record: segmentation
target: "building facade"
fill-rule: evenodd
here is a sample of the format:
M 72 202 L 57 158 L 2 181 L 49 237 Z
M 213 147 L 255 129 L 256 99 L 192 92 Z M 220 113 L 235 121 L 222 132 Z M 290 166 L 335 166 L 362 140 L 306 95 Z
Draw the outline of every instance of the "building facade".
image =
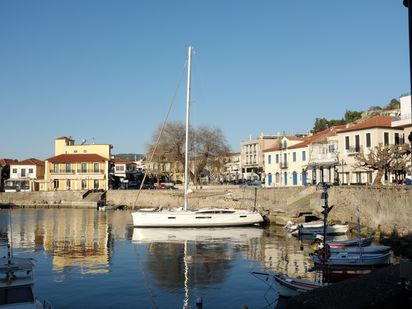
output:
M 45 170 L 45 162 L 34 158 L 24 160 L 10 164 L 10 178 L 6 180 L 5 187 L 5 192 L 20 192 L 39 191 L 40 185 L 44 180 Z
M 341 184 L 372 184 L 378 172 L 368 169 L 357 167 L 356 155 L 362 153 L 367 156 L 373 149 L 379 145 L 395 145 L 404 143 L 404 130 L 392 127 L 392 117 L 388 116 L 377 116 L 347 127 L 337 132 L 339 149 L 339 164 L 338 171 Z M 386 174 L 382 181 L 388 183 L 391 179 L 391 175 Z
M 75 140 L 70 137 L 63 137 L 55 139 L 55 156 L 47 159 L 45 162 L 45 181 L 41 189 L 46 191 L 55 190 L 59 191 L 70 190 L 107 190 L 109 187 L 109 173 L 111 165 L 110 161 L 112 145 L 108 144 L 86 144 L 85 140 L 80 144 L 75 144 Z

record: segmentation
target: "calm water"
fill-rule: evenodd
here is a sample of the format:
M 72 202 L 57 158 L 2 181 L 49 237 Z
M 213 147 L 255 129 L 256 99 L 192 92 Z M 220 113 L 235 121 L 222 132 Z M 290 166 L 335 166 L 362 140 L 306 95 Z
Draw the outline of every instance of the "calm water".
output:
M 196 308 L 195 299 L 201 295 L 203 299 L 203 308 L 241 308 L 244 304 L 251 308 L 274 308 L 277 301 L 277 292 L 252 275 L 251 271 L 281 271 L 293 276 L 309 276 L 305 273 L 312 265 L 308 252 L 300 251 L 300 242 L 285 233 L 282 228 L 271 227 L 266 229 L 252 228 L 188 229 L 133 229 L 130 211 L 103 211 L 75 209 L 26 209 L 0 210 L 0 236 L 3 243 L 12 240 L 15 256 L 36 258 L 35 276 L 36 280 L 35 288 L 38 297 L 48 299 L 55 308 L 76 308 L 80 307 L 97 308 Z M 8 223 L 11 217 L 11 230 Z

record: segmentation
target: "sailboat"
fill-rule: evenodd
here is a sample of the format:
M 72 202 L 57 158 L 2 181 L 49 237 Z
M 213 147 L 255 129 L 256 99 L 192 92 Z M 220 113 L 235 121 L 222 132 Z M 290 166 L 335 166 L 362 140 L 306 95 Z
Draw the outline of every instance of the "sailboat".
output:
M 132 213 L 134 227 L 208 227 L 245 226 L 258 224 L 264 221 L 262 216 L 259 212 L 255 211 L 242 210 L 229 208 L 218 208 L 188 209 L 188 200 L 189 160 L 188 154 L 189 144 L 190 93 L 192 46 L 189 45 L 188 52 L 187 96 L 186 109 L 185 146 L 184 200 L 184 206 L 174 209 L 164 209 L 160 208 L 140 210 Z

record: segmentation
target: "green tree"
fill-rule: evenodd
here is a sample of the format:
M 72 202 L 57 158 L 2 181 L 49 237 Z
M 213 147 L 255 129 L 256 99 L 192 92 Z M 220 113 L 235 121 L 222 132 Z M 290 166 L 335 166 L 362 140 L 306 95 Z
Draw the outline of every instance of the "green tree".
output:
M 318 132 L 322 131 L 328 128 L 329 126 L 329 121 L 325 118 L 316 118 L 313 129 L 310 131 L 314 134 Z
M 362 117 L 362 112 L 346 110 L 344 117 L 344 119 L 346 123 L 350 123 L 354 122 L 358 120 Z
M 400 108 L 400 103 L 397 99 L 393 98 L 388 104 L 385 108 L 385 110 L 389 110 L 398 109 Z

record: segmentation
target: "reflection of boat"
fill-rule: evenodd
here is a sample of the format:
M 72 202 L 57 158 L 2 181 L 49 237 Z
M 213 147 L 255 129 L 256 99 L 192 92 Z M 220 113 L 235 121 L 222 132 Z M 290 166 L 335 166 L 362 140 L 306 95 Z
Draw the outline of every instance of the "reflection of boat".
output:
M 160 208 L 153 211 L 137 211 L 132 213 L 133 221 L 133 225 L 137 227 L 201 227 L 224 226 L 241 226 L 258 224 L 263 222 L 263 217 L 259 212 L 233 209 L 209 208 L 207 209 L 193 210 L 188 209 L 188 197 L 189 165 L 189 127 L 190 105 L 190 92 L 191 70 L 192 47 L 189 45 L 188 54 L 188 66 L 187 89 L 186 123 L 185 134 L 185 156 L 184 193 L 184 207 L 180 209 L 170 210 Z
M 210 228 L 206 229 L 190 228 L 166 228 L 162 229 L 156 228 L 134 228 L 132 240 L 135 242 L 171 242 L 182 243 L 186 241 L 209 242 L 220 242 L 224 241 L 241 242 L 245 242 L 255 238 L 261 238 L 263 235 L 263 230 L 255 227 L 232 227 L 230 228 Z

